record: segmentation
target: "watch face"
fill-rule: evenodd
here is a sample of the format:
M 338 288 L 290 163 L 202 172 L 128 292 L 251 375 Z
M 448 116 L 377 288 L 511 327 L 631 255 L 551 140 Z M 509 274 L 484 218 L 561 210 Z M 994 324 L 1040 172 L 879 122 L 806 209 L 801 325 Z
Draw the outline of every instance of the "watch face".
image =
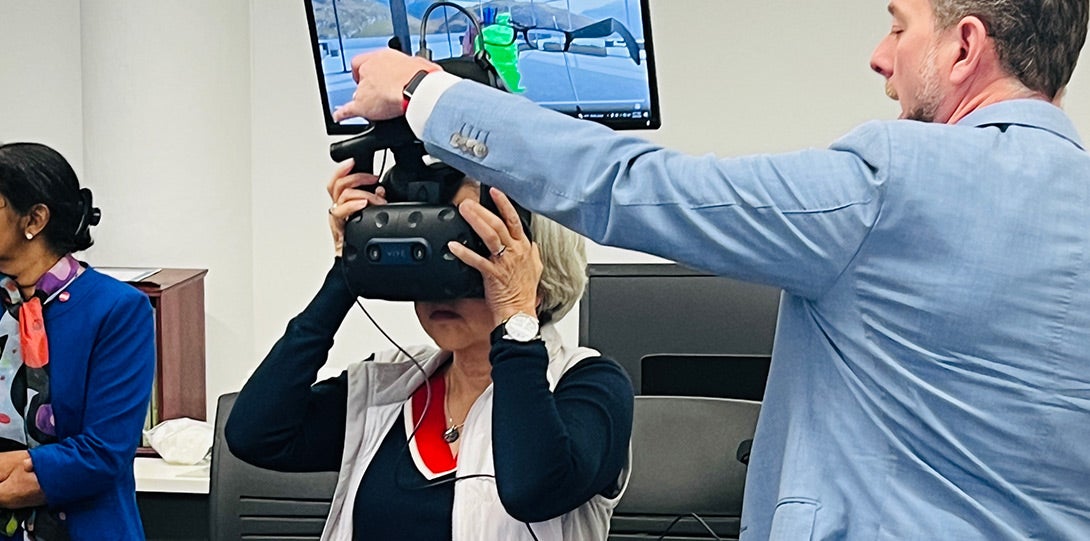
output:
M 539 323 L 537 319 L 527 314 L 520 312 L 509 318 L 504 327 L 507 338 L 522 342 L 526 342 L 537 338 L 539 330 Z

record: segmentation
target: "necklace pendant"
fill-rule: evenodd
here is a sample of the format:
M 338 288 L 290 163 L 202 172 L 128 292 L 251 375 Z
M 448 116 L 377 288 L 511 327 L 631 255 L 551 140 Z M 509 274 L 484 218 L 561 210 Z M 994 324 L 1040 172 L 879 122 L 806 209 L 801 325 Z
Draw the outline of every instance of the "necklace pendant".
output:
M 444 441 L 448 443 L 448 444 L 453 443 L 458 440 L 460 436 L 460 432 L 458 426 L 451 426 L 444 431 L 442 436 Z

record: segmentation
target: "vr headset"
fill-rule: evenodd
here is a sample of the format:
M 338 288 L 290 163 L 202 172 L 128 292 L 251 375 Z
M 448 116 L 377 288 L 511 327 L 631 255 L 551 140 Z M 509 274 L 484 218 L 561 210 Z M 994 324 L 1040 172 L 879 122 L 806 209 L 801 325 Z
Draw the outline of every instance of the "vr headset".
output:
M 456 241 L 487 258 L 489 250 L 451 202 L 465 177 L 463 173 L 443 163 L 425 163 L 426 150 L 403 118 L 373 122 L 368 130 L 358 136 L 330 145 L 330 157 L 337 162 L 354 157 L 355 163 L 352 173 L 362 172 L 372 174 L 375 152 L 388 150 L 393 153 L 396 163 L 382 176 L 378 185 L 385 188 L 388 205 L 370 206 L 349 217 L 346 225 L 342 258 L 343 271 L 351 292 L 363 298 L 397 301 L 430 301 L 483 297 L 483 282 L 479 272 L 457 259 L 447 248 L 447 242 Z M 447 72 L 504 90 L 503 84 L 483 48 L 471 57 L 456 57 L 436 62 Z M 480 203 L 486 208 L 499 215 L 486 186 L 481 185 Z M 530 213 L 516 204 L 525 232 L 529 237 Z M 439 1 L 429 9 L 445 4 Z M 422 52 L 427 50 L 421 39 Z

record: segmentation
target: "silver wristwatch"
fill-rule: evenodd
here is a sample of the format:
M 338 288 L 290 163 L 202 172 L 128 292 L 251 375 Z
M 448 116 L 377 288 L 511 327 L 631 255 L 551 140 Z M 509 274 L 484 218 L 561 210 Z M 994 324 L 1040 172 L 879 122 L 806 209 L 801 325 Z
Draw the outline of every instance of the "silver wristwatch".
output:
M 528 342 L 541 339 L 539 322 L 537 318 L 523 312 L 518 312 L 507 319 L 501 326 L 503 330 L 503 339 L 521 342 Z

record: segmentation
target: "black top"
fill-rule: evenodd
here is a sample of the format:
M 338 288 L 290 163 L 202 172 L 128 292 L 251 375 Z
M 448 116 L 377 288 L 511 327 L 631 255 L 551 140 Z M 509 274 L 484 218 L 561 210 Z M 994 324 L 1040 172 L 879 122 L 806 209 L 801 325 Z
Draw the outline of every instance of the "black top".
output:
M 407 431 L 400 417 L 384 439 L 363 478 L 354 504 L 353 535 L 354 539 L 369 540 L 442 541 L 451 539 L 452 509 L 454 498 L 454 473 L 431 480 L 426 479 L 417 468 L 406 448 Z
M 493 456 L 500 499 L 510 516 L 529 522 L 545 521 L 573 510 L 598 493 L 609 493 L 627 459 L 632 420 L 633 394 L 629 378 L 615 362 L 601 357 L 586 358 L 564 375 L 551 393 L 546 378 L 548 359 L 544 342 L 519 343 L 502 339 L 494 342 L 491 352 L 493 391 Z M 313 384 L 333 342 L 333 337 L 355 300 L 343 281 L 338 258 L 311 304 L 289 323 L 286 331 L 245 385 L 237 399 L 225 429 L 227 443 L 234 455 L 257 466 L 284 471 L 338 471 L 344 444 L 347 403 L 347 374 Z M 418 488 L 428 483 L 408 455 L 405 425 L 399 420 L 386 436 L 363 479 L 355 505 L 354 538 L 450 539 L 453 482 L 422 490 Z

